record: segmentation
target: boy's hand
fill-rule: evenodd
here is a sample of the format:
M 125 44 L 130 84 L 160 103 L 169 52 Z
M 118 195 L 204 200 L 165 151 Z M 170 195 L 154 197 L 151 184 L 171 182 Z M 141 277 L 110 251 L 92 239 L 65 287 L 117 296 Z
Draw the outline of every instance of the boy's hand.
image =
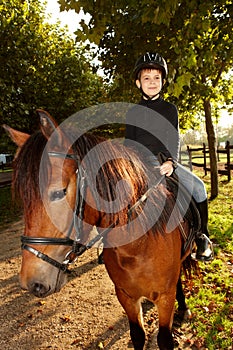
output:
M 168 177 L 172 175 L 174 169 L 173 166 L 173 162 L 169 160 L 167 161 L 165 161 L 160 167 L 160 174 L 163 175 L 168 176 Z

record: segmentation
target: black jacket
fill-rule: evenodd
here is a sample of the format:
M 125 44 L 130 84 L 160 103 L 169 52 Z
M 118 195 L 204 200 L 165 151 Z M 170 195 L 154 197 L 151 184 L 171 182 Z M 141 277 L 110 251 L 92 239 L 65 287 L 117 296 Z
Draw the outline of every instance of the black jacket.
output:
M 164 100 L 164 99 L 160 97 L 155 100 L 147 100 L 143 99 L 136 105 L 129 110 L 126 116 L 126 124 L 125 145 L 135 148 L 141 153 L 145 153 L 145 157 L 151 153 L 156 156 L 161 152 L 168 158 L 172 158 L 177 161 L 179 152 L 179 139 L 178 114 L 176 106 Z M 131 141 L 136 141 L 136 143 Z

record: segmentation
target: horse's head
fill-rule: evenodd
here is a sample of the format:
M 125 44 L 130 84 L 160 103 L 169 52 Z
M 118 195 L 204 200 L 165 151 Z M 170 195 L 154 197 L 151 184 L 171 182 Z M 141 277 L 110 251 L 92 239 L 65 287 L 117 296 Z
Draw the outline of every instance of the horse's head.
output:
M 72 151 L 68 143 L 68 139 L 48 113 L 38 109 L 41 131 L 31 136 L 13 129 L 7 126 L 4 126 L 12 139 L 18 146 L 18 150 L 16 154 L 13 181 L 13 186 L 23 202 L 25 223 L 25 230 L 22 240 L 23 253 L 22 254 L 22 264 L 20 274 L 20 282 L 23 289 L 26 289 L 37 296 L 41 297 L 46 296 L 60 289 L 66 281 L 65 267 L 64 263 L 66 256 L 71 249 L 73 231 L 72 222 L 75 205 L 76 183 L 76 177 L 77 162 L 72 155 Z

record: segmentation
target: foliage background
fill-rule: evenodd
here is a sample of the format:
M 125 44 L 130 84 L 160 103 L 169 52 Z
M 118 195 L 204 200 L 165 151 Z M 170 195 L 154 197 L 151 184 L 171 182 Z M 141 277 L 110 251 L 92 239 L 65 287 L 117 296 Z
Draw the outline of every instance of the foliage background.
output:
M 45 7 L 41 5 L 39 1 L 31 1 L 11 0 L 6 2 L 1 0 L 0 7 L 0 92 L 0 124 L 5 123 L 26 132 L 31 133 L 38 128 L 38 121 L 35 116 L 35 109 L 44 108 L 57 118 L 60 122 L 77 111 L 97 103 L 104 99 L 103 79 L 94 72 L 91 63 L 93 56 L 93 52 L 81 43 L 76 43 L 66 30 L 55 24 L 53 25 L 46 22 Z M 0 154 L 10 150 L 7 137 L 1 130 L 0 147 Z

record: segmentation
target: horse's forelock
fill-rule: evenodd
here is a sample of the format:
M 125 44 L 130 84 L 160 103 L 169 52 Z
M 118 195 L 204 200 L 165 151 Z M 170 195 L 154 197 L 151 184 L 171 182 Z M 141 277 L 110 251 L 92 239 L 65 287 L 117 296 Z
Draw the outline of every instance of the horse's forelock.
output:
M 39 130 L 29 138 L 25 143 L 14 161 L 14 170 L 12 186 L 13 191 L 15 198 L 22 200 L 26 213 L 29 208 L 32 208 L 36 201 L 40 200 L 40 186 L 39 182 L 40 170 L 40 163 L 41 159 L 47 140 Z M 47 183 L 47 171 L 43 168 L 42 176 L 44 177 L 42 183 Z

